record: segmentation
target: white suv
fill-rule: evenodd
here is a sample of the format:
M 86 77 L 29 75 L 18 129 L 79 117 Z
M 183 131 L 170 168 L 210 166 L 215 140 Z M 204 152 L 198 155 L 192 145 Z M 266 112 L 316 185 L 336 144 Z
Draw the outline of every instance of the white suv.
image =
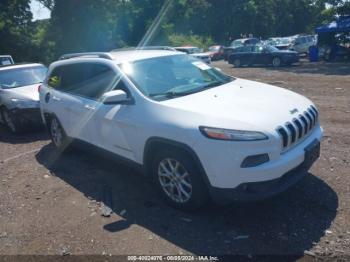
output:
M 300 95 L 284 89 L 261 83 L 230 77 L 194 57 L 175 51 L 140 50 L 105 53 L 90 53 L 66 55 L 50 66 L 47 79 L 41 87 L 40 94 L 42 116 L 48 127 L 54 144 L 59 150 L 63 150 L 72 139 L 83 141 L 113 153 L 142 167 L 152 180 L 165 200 L 177 208 L 192 209 L 200 207 L 210 199 L 220 203 L 235 200 L 256 200 L 272 196 L 285 190 L 306 175 L 307 171 L 319 156 L 322 133 L 318 118 L 318 111 L 310 100 Z

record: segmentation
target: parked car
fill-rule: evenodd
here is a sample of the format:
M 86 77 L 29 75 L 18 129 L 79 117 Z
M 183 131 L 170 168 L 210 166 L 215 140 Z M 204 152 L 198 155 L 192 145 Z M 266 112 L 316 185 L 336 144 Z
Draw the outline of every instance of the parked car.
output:
M 322 133 L 316 107 L 309 99 L 288 90 L 265 84 L 232 77 L 224 74 L 204 62 L 180 52 L 148 50 L 136 51 L 64 55 L 62 59 L 50 65 L 48 75 L 40 90 L 40 96 L 42 116 L 51 134 L 53 145 L 60 151 L 64 150 L 72 139 L 82 141 L 116 155 L 141 168 L 149 176 L 162 197 L 171 205 L 183 209 L 195 209 L 207 203 L 210 198 L 219 203 L 236 200 L 248 200 L 252 201 L 272 196 L 285 190 L 305 176 L 307 171 L 319 156 Z
M 135 47 L 131 47 L 121 48 L 111 50 L 111 52 L 123 51 L 136 50 L 163 50 L 176 51 L 176 49 L 172 47 L 168 46 L 139 46 Z
M 208 51 L 210 55 L 210 57 L 212 61 L 219 60 L 223 59 L 224 50 L 224 46 L 218 45 L 214 45 L 216 46 L 210 46 L 208 50 Z
M 242 46 L 251 45 L 255 45 L 261 42 L 260 41 L 258 38 L 245 38 L 241 39 L 237 39 L 231 42 L 230 46 L 224 48 L 224 59 L 226 62 L 229 56 L 233 51 L 235 49 Z
M 293 43 L 293 39 L 289 37 L 285 37 L 281 38 L 271 38 L 267 41 L 267 45 L 268 44 L 275 47 L 280 50 L 289 50 L 291 47 Z
M 289 49 L 297 52 L 300 54 L 308 54 L 309 50 L 310 47 L 317 44 L 316 43 L 317 41 L 315 36 L 313 35 L 296 35 L 298 36 L 294 36 L 293 39 L 292 44 Z
M 188 54 L 192 56 L 202 60 L 203 61 L 208 64 L 212 63 L 211 62 L 210 54 L 208 53 L 204 53 L 203 50 L 197 47 L 189 46 L 185 46 L 183 47 L 173 47 L 178 51 L 183 52 Z
M 40 113 L 39 100 L 38 87 L 43 81 L 46 75 L 47 69 L 43 64 L 29 64 L 13 65 L 0 67 L 0 122 L 6 125 L 11 132 L 16 133 L 21 131 L 25 127 L 42 124 Z
M 247 45 L 254 45 L 259 43 L 261 41 L 257 38 L 245 38 L 241 39 L 237 39 L 231 42 L 230 47 L 237 47 Z
M 299 57 L 297 52 L 293 51 L 285 50 L 280 50 L 272 46 L 268 45 L 257 45 L 253 46 L 245 46 L 234 49 L 233 53 L 228 57 L 228 62 L 236 67 L 240 67 L 246 65 L 250 66 L 253 65 L 272 65 L 275 67 L 279 67 L 283 65 L 290 65 L 299 61 Z
M 0 66 L 5 66 L 9 65 L 14 64 L 13 58 L 9 55 L 0 55 Z

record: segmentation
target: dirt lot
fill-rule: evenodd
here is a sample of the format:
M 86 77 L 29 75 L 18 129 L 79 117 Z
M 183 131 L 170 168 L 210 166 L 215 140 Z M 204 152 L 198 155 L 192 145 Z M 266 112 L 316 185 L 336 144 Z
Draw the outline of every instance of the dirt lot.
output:
M 243 68 L 235 69 L 222 61 L 213 64 L 235 76 L 273 84 L 290 89 L 311 98 L 319 107 L 322 124 L 325 130 L 321 158 L 310 171 L 310 175 L 297 185 L 278 197 L 261 203 L 249 204 L 235 204 L 225 207 L 210 206 L 193 214 L 184 213 L 170 208 L 163 204 L 145 178 L 140 173 L 125 165 L 87 152 L 76 150 L 64 155 L 56 155 L 45 133 L 33 133 L 14 137 L 0 127 L 0 254 L 173 254 L 271 254 L 321 256 L 350 256 L 350 68 L 350 64 L 310 64 L 305 62 L 300 66 L 279 69 L 265 68 Z M 112 208 L 114 213 L 110 218 L 101 217 L 101 202 L 106 189 L 110 187 L 113 201 Z

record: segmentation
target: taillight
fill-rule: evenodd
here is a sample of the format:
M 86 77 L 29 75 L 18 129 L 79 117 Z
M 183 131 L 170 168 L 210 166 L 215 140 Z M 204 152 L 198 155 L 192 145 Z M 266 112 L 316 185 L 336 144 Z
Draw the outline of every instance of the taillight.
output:
M 41 89 L 41 85 L 39 85 L 38 87 L 38 91 L 40 94 Z

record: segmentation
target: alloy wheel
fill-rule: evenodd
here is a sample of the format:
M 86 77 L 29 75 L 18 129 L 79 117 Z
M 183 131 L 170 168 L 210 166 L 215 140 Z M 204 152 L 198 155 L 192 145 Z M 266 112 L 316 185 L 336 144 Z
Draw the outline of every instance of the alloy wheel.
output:
M 57 120 L 54 117 L 51 122 L 51 128 L 50 128 L 52 140 L 56 147 L 61 147 L 63 143 L 63 132 L 61 127 Z
M 158 169 L 158 178 L 162 189 L 169 198 L 174 201 L 178 203 L 186 203 L 191 199 L 192 195 L 192 185 L 189 173 L 187 171 L 183 165 L 178 161 L 174 159 L 167 158 L 162 160 L 159 164 Z

